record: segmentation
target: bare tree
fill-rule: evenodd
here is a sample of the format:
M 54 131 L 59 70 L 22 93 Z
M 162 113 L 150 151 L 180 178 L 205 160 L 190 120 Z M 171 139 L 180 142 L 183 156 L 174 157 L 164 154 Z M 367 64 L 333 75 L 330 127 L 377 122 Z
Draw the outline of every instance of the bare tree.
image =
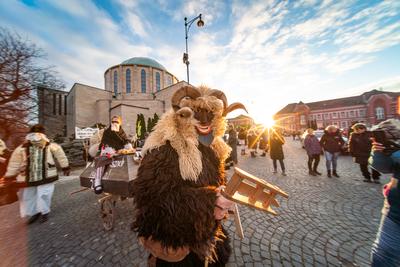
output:
M 38 48 L 34 43 L 14 32 L 11 32 L 4 28 L 0 28 L 0 126 L 0 135 L 4 140 L 8 140 L 12 136 L 14 139 L 17 135 L 25 133 L 27 128 L 33 123 L 37 121 L 38 103 L 37 90 L 37 86 L 40 85 L 55 89 L 61 90 L 65 88 L 64 83 L 57 78 L 52 66 L 44 66 L 45 55 L 42 49 Z

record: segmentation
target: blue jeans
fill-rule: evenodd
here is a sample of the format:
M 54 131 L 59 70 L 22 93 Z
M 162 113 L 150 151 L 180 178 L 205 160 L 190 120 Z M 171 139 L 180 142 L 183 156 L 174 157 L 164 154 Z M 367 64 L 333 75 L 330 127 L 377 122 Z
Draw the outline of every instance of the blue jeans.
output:
M 331 153 L 327 151 L 324 151 L 326 162 L 327 171 L 328 170 L 332 170 L 336 171 L 337 167 L 337 160 L 340 153 L 341 152 L 337 152 Z
M 378 232 L 377 237 L 373 245 L 371 254 L 372 262 L 371 267 L 396 267 L 400 266 L 400 224 L 396 223 L 392 220 L 386 215 L 382 215 L 381 223 Z

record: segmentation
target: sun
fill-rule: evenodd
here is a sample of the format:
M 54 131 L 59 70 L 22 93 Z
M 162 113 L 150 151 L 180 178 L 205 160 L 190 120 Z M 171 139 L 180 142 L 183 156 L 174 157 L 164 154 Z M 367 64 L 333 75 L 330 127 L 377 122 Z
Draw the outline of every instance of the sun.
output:
M 272 128 L 275 124 L 275 122 L 273 118 L 271 117 L 273 116 L 269 116 L 265 118 L 264 118 L 262 122 L 263 126 L 266 128 Z

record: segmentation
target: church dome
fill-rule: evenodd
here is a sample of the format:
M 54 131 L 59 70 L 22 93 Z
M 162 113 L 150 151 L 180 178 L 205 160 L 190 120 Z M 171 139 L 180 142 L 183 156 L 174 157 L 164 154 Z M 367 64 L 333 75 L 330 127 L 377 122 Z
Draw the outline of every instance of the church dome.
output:
M 140 65 L 152 67 L 157 68 L 162 70 L 167 71 L 165 67 L 155 60 L 147 57 L 133 57 L 129 59 L 122 62 L 121 65 Z

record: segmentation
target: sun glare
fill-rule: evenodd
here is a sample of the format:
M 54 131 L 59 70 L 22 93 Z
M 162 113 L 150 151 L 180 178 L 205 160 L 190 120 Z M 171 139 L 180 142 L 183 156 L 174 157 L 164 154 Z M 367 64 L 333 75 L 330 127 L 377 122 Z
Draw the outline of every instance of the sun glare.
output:
M 275 124 L 275 122 L 272 117 L 268 117 L 264 118 L 264 119 L 262 123 L 264 127 L 269 128 L 273 127 Z

